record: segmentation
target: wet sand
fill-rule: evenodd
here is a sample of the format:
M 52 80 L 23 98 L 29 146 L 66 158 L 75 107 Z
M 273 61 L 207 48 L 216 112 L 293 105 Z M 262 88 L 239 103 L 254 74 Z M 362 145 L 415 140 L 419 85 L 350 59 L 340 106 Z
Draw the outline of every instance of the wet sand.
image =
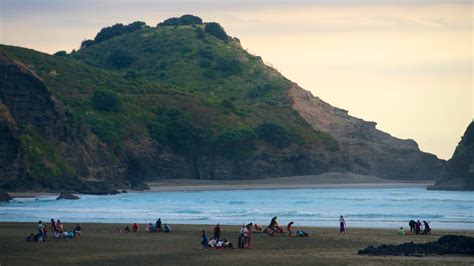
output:
M 251 250 L 205 250 L 200 245 L 200 230 L 212 231 L 213 225 L 172 225 L 174 232 L 169 234 L 161 233 L 147 233 L 143 232 L 123 234 L 116 231 L 117 227 L 123 228 L 125 224 L 82 224 L 83 234 L 80 239 L 49 241 L 42 243 L 28 243 L 23 240 L 29 233 L 35 231 L 36 223 L 0 223 L 0 246 L 2 250 L 0 258 L 0 265 L 57 265 L 66 264 L 89 265 L 313 265 L 318 264 L 331 265 L 474 265 L 474 256 L 428 256 L 420 257 L 386 256 L 378 257 L 357 255 L 358 250 L 369 245 L 396 244 L 412 241 L 416 243 L 433 241 L 446 234 L 460 234 L 474 237 L 474 231 L 434 231 L 432 235 L 413 235 L 397 236 L 396 230 L 348 228 L 346 235 L 339 235 L 337 228 L 329 228 L 307 227 L 303 229 L 312 235 L 308 238 L 288 237 L 285 233 L 271 237 L 263 233 L 254 233 L 255 248 Z M 222 226 L 222 237 L 227 238 L 236 246 L 239 226 Z M 65 224 L 65 230 L 73 229 L 73 224 Z M 295 226 L 295 230 L 301 229 Z
M 425 188 L 435 182 L 431 181 L 417 181 L 395 180 L 385 179 L 373 176 L 367 176 L 348 173 L 325 173 L 320 175 L 306 176 L 298 176 L 262 179 L 240 180 L 199 180 L 183 179 L 163 180 L 146 183 L 150 186 L 150 191 L 156 192 L 165 191 L 198 191 L 221 190 L 243 189 L 247 190 L 252 189 L 307 189 L 311 188 L 328 189 L 337 188 L 335 189 L 348 188 L 401 188 L 412 187 Z

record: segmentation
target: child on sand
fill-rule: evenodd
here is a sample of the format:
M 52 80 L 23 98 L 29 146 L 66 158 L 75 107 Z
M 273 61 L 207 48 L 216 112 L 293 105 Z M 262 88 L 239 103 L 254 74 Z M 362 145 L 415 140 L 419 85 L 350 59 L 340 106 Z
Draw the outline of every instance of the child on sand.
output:
M 292 234 L 291 228 L 294 223 L 292 220 L 287 226 L 288 236 L 291 236 Z
M 202 231 L 201 240 L 201 245 L 205 248 L 207 249 L 208 248 L 208 244 L 209 242 L 204 230 Z
M 399 232 L 398 230 L 398 235 L 402 235 L 401 236 L 405 235 L 405 233 L 402 226 L 401 228 L 400 226 Z

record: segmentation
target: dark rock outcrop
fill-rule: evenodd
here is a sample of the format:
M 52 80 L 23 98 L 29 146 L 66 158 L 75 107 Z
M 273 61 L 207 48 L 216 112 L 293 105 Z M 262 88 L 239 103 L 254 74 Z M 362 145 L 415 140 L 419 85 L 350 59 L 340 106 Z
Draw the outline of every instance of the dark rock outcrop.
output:
M 11 196 L 9 195 L 7 191 L 3 190 L 0 190 L 0 202 L 3 202 L 12 200 Z
M 420 151 L 417 144 L 414 140 L 402 140 L 376 129 L 376 123 L 363 120 L 349 115 L 347 111 L 334 107 L 307 91 L 294 84 L 289 93 L 293 101 L 292 107 L 315 129 L 330 134 L 338 141 L 344 166 L 347 171 L 359 174 L 379 176 L 385 178 L 415 180 L 439 178 L 443 169 L 443 161 L 431 154 Z
M 384 244 L 377 247 L 370 246 L 364 249 L 359 250 L 358 254 L 363 255 L 384 256 L 388 255 L 393 256 L 412 256 L 435 255 L 463 254 L 468 255 L 474 255 L 474 238 L 464 236 L 448 235 L 442 237 L 435 242 L 416 244 L 412 242 L 398 245 L 386 245 Z
M 75 200 L 80 199 L 80 197 L 72 194 L 72 193 L 65 192 L 61 192 L 59 196 L 58 196 L 56 200 L 66 199 L 67 200 Z
M 474 190 L 474 122 L 471 122 L 458 145 L 451 159 L 447 161 L 445 170 L 442 179 L 438 181 L 435 185 L 428 187 L 428 189 L 437 190 Z

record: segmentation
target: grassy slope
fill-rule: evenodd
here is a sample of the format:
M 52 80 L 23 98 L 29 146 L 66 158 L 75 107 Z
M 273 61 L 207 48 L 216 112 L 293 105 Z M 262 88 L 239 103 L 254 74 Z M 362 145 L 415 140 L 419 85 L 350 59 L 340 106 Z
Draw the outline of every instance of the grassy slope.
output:
M 337 149 L 337 142 L 329 135 L 315 131 L 291 108 L 291 104 L 286 94 L 291 82 L 274 70 L 264 65 L 259 57 L 251 55 L 241 48 L 237 40 L 222 41 L 208 34 L 201 38 L 196 37 L 196 28 L 188 26 L 148 28 L 118 36 L 74 53 L 66 57 L 53 56 L 24 48 L 0 45 L 0 50 L 9 57 L 23 63 L 38 74 L 54 95 L 64 106 L 71 132 L 81 141 L 88 141 L 91 132 L 109 147 L 109 155 L 111 159 L 118 160 L 132 147 L 153 141 L 150 136 L 150 125 L 163 122 L 158 120 L 160 108 L 175 108 L 181 111 L 193 125 L 206 131 L 205 149 L 219 145 L 220 136 L 234 128 L 244 128 L 253 130 L 261 124 L 270 121 L 280 125 L 288 131 L 292 143 L 284 149 L 272 146 L 260 139 L 252 140 L 252 145 L 244 141 L 233 146 L 231 150 L 243 150 L 239 158 L 252 159 L 245 145 L 253 146 L 253 149 L 263 149 L 275 155 L 289 151 L 297 152 L 303 149 L 311 149 L 320 151 Z M 95 90 L 108 90 L 118 95 L 121 103 L 120 109 L 115 112 L 100 111 L 93 108 L 91 99 Z M 127 51 L 132 57 L 132 62 L 129 66 L 118 69 L 110 64 L 109 56 L 118 50 Z M 170 149 L 168 143 L 158 143 L 162 147 Z

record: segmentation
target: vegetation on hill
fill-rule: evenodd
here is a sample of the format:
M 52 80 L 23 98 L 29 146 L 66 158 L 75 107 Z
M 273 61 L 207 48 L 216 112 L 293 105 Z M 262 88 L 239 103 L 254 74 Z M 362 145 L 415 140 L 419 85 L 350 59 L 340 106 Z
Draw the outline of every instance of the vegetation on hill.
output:
M 125 178 L 138 184 L 135 179 L 168 178 L 178 175 L 185 178 L 189 174 L 166 170 L 169 165 L 157 166 L 167 168 L 153 169 L 140 157 L 174 156 L 176 162 L 190 167 L 192 171 L 189 177 L 200 178 L 231 178 L 244 175 L 248 177 L 277 176 L 284 174 L 275 171 L 294 171 L 290 169 L 254 171 L 251 166 L 244 170 L 238 164 L 242 163 L 256 164 L 257 157 L 270 164 L 266 169 L 279 161 L 288 163 L 295 158 L 306 159 L 312 153 L 321 154 L 313 160 L 323 167 L 311 171 L 321 172 L 328 168 L 329 159 L 322 155 L 326 151 L 330 152 L 337 151 L 339 144 L 329 135 L 312 129 L 291 107 L 291 103 L 286 94 L 291 83 L 276 71 L 265 65 L 259 57 L 247 53 L 236 40 L 230 39 L 218 23 L 204 23 L 197 17 L 185 15 L 177 19 L 166 20 L 153 29 L 140 22 L 103 28 L 93 40 L 82 43 L 80 50 L 67 54 L 61 51 L 53 56 L 26 49 L 2 45 L 0 51 L 9 58 L 21 62 L 37 74 L 64 108 L 69 136 L 81 143 L 89 143 L 95 138 L 106 146 L 106 157 L 125 169 Z M 37 149 L 28 147 L 47 147 L 40 134 L 34 134 L 35 138 L 22 139 L 21 144 L 32 173 L 44 177 L 59 173 L 63 176 L 79 175 L 75 166 L 61 149 L 53 148 L 72 144 L 59 140 L 47 140 L 52 149 L 48 153 L 56 168 L 40 170 L 48 165 L 47 161 L 38 159 Z M 230 167 L 235 170 L 215 174 L 216 161 L 229 161 L 221 167 Z M 230 162 L 238 160 L 237 165 Z M 59 161 L 65 157 L 65 163 Z

